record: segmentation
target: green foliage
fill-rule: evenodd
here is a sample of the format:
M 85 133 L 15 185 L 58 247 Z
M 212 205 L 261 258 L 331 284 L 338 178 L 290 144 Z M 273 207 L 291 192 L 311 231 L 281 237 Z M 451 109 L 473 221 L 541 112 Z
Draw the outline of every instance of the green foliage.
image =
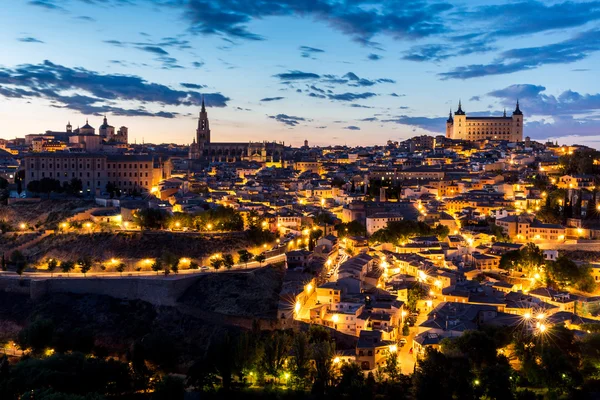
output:
M 53 258 L 54 259 L 49 259 L 47 263 L 47 270 L 51 273 L 51 277 L 52 275 L 57 268 L 59 263 L 57 262 L 59 261 Z
M 594 160 L 600 159 L 600 152 L 594 149 L 586 149 L 576 150 L 573 154 L 567 154 L 559 157 L 559 164 L 563 173 L 571 175 L 576 174 L 596 174 L 600 173 L 598 166 L 594 164 Z
M 178 377 L 169 375 L 165 376 L 156 384 L 154 393 L 152 397 L 153 400 L 183 400 L 185 396 L 185 387 L 184 380 Z
M 157 273 L 158 276 L 158 272 L 163 269 L 163 263 L 161 259 L 157 259 L 152 263 L 151 268 L 151 269 Z
M 143 229 L 161 229 L 164 225 L 167 217 L 166 213 L 162 210 L 150 208 L 144 208 L 139 210 L 134 214 L 133 219 L 134 223 L 141 227 Z
M 266 260 L 266 256 L 262 253 L 257 255 L 254 258 L 255 261 L 259 262 L 260 265 L 262 266 L 262 265 Z
M 40 352 L 51 345 L 55 328 L 54 324 L 51 320 L 43 319 L 38 319 L 28 325 L 19 332 L 18 337 L 18 344 L 22 349 L 31 348 L 36 353 Z
M 563 255 L 555 260 L 547 263 L 546 272 L 548 285 L 555 288 L 563 288 L 570 285 L 574 285 L 579 290 L 589 292 L 593 292 L 596 287 L 595 283 L 591 275 L 591 270 L 589 265 L 578 266 L 575 262 Z
M 242 250 L 238 250 L 239 260 L 239 262 L 245 264 L 247 267 L 247 263 L 251 261 L 253 257 L 253 255 L 245 249 L 240 249 Z
M 410 329 L 407 323 L 406 322 L 403 324 L 402 331 L 402 335 L 405 336 L 409 336 L 410 334 Z
M 409 289 L 407 295 L 407 308 L 412 312 L 417 312 L 417 305 L 418 301 L 422 299 L 427 295 L 427 291 L 423 287 L 419 285 L 415 285 L 415 286 Z
M 75 266 L 75 262 L 74 262 L 70 260 L 66 260 L 62 262 L 61 261 L 60 267 L 62 272 L 67 274 L 71 272 L 73 270 Z
M 215 257 L 210 260 L 210 263 L 213 269 L 214 268 L 216 270 L 220 269 L 224 264 L 224 260 L 220 257 Z
M 530 243 L 525 247 L 518 251 L 511 251 L 504 254 L 501 258 L 499 264 L 499 268 L 507 270 L 514 269 L 522 270 L 526 273 L 530 274 L 539 269 L 545 263 L 543 253 L 534 243 Z
M 369 242 L 374 243 L 392 243 L 396 244 L 407 241 L 411 238 L 417 236 L 425 236 L 434 235 L 443 240 L 449 233 L 448 227 L 440 225 L 434 228 L 423 222 L 419 222 L 406 220 L 407 221 L 394 221 L 388 223 L 387 227 L 376 232 L 369 238 Z
M 121 262 L 117 265 L 116 270 L 118 272 L 122 275 L 126 268 L 126 264 Z
M 109 395 L 117 395 L 129 390 L 131 381 L 127 365 L 113 359 L 105 360 L 97 358 L 89 358 L 79 352 L 69 354 L 57 354 L 43 359 L 29 358 L 23 359 L 11 368 L 10 375 L 10 386 L 13 393 L 24 393 L 31 390 L 50 389 L 60 393 L 79 395 L 87 399 L 95 398 L 86 396 L 90 393 L 95 393 Z M 47 398 L 64 399 L 69 397 L 49 397 Z
M 230 207 L 219 206 L 215 208 L 207 210 L 195 215 L 193 218 L 193 225 L 197 230 L 206 231 L 212 230 L 217 231 L 241 231 L 244 227 L 244 222 L 240 213 L 236 210 Z M 212 229 L 208 229 L 209 224 L 212 225 Z
M 225 268 L 229 270 L 234 266 L 235 262 L 232 254 L 231 254 L 228 253 L 223 256 L 223 264 Z
M 347 236 L 357 236 L 366 235 L 366 229 L 364 225 L 357 221 L 352 221 L 348 223 L 342 223 L 335 226 L 335 228 L 338 233 L 338 238 L 343 238 Z
M 45 177 L 38 181 L 39 180 L 30 181 L 27 186 L 27 191 L 35 193 L 41 193 L 48 194 L 48 198 L 51 192 L 61 192 L 62 188 L 59 180 L 54 179 Z
M 83 257 L 78 260 L 78 263 L 80 267 L 81 273 L 85 276 L 88 271 L 92 268 L 93 264 L 92 259 L 88 256 L 84 257 Z

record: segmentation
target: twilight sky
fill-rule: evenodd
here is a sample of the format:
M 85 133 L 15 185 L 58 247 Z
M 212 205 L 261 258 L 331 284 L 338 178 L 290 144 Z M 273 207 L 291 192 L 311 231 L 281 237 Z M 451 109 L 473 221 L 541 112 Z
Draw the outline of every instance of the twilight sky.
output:
M 68 120 L 76 127 L 89 118 L 91 126 L 98 127 L 105 113 L 113 126 L 129 126 L 131 141 L 190 143 L 193 137 L 202 93 L 209 107 L 213 141 L 276 140 L 298 145 L 306 138 L 313 144 L 369 145 L 404 139 L 416 134 L 444 132 L 449 108 L 456 108 L 459 97 L 467 114 L 499 115 L 505 107 L 510 114 L 518 97 L 526 119 L 525 134 L 537 140 L 551 138 L 563 143 L 578 143 L 600 148 L 600 1 L 539 1 L 473 0 L 469 1 L 385 0 L 12 0 L 2 2 L 0 17 L 0 138 L 10 138 L 52 130 L 63 130 Z

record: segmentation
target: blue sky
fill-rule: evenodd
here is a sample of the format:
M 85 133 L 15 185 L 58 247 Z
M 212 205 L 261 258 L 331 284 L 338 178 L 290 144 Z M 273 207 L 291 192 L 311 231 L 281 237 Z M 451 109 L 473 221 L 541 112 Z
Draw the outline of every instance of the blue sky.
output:
M 130 137 L 138 141 L 188 143 L 192 140 L 202 95 L 206 97 L 214 141 L 276 140 L 298 145 L 306 138 L 313 144 L 369 145 L 404 139 L 417 134 L 443 132 L 449 108 L 455 109 L 460 98 L 467 113 L 491 116 L 513 108 L 518 97 L 526 119 L 525 134 L 539 140 L 551 138 L 563 143 L 578 143 L 600 148 L 600 81 L 597 77 L 600 58 L 600 2 L 533 1 L 306 0 L 10 0 L 0 12 L 0 120 L 4 123 L 0 137 L 9 138 L 63 128 L 68 120 L 75 126 L 84 124 L 87 117 L 96 128 L 105 113 L 112 125 L 130 127 Z

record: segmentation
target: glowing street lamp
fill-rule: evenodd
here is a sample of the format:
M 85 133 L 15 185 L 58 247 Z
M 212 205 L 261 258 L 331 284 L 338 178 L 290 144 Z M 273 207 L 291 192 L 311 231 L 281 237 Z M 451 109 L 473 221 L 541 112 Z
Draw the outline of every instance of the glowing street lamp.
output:
M 212 230 L 213 226 L 211 223 L 209 223 L 206 225 L 207 229 L 208 230 Z
M 397 345 L 390 345 L 389 348 L 390 353 L 394 353 L 397 352 Z
M 299 313 L 301 309 L 301 305 L 299 301 L 298 300 L 295 304 L 294 310 L 296 314 L 300 314 Z
M 178 220 L 175 224 L 176 228 L 180 228 L 181 226 L 181 224 Z
M 25 223 L 21 223 L 19 226 L 19 227 L 21 230 L 25 230 L 27 226 Z
M 523 317 L 524 317 L 525 320 L 529 320 L 531 318 L 531 314 L 528 312 L 526 313 L 525 313 Z
M 337 323 L 339 320 L 339 316 L 336 314 L 335 313 L 332 317 L 332 321 L 335 323 Z

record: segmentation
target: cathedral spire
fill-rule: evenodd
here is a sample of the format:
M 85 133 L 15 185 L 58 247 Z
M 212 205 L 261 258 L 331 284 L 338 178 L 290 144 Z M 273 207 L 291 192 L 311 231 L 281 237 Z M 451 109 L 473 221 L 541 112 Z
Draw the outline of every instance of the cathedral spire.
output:
M 462 109 L 462 106 L 460 98 L 459 101 L 458 109 L 455 114 L 456 115 L 465 115 L 465 113 Z
M 206 111 L 205 106 L 205 102 L 204 95 L 202 95 L 202 99 L 201 112 L 205 113 Z
M 517 98 L 516 108 L 514 112 L 513 111 L 513 115 L 521 115 L 523 114 L 521 110 L 520 111 L 519 101 Z
M 506 114 L 506 108 L 504 108 L 503 117 L 504 117 L 508 116 Z
M 453 122 L 452 110 L 450 107 L 449 117 L 447 121 L 449 123 Z

